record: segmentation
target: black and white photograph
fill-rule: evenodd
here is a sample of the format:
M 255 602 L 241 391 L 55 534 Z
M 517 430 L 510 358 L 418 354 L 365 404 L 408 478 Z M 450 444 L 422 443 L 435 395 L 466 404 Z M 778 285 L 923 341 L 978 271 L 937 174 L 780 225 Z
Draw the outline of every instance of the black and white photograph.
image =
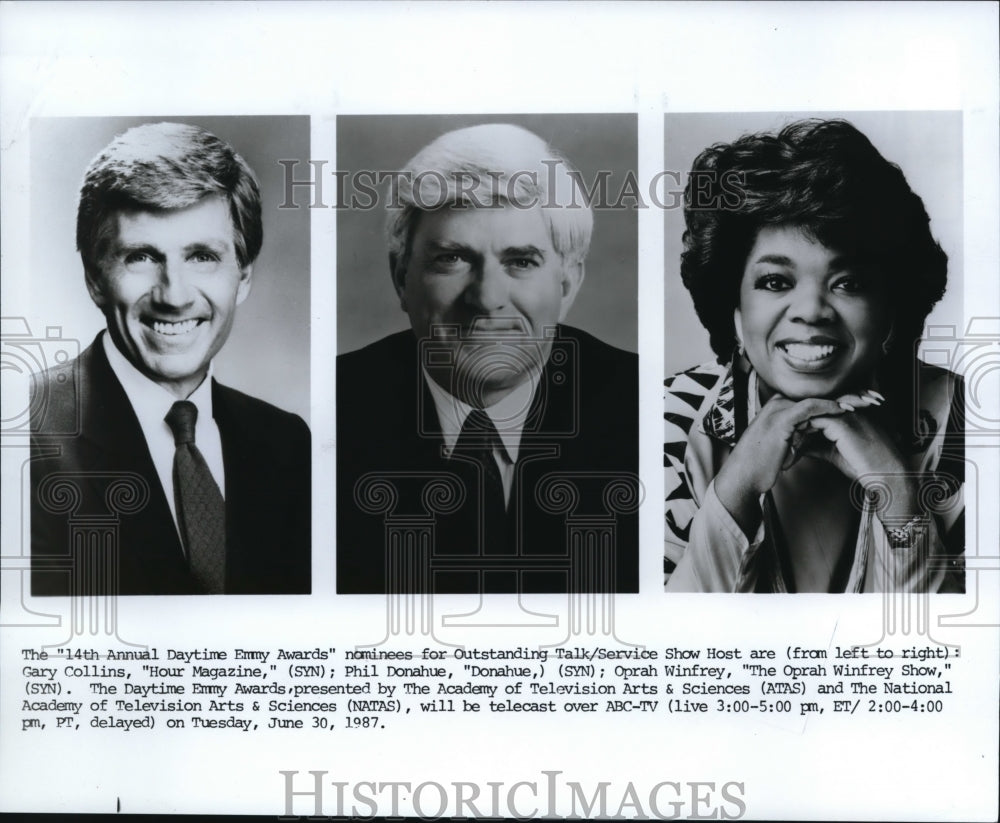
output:
M 667 225 L 667 302 L 665 310 L 667 364 L 695 352 L 708 362 L 682 369 L 665 379 L 666 534 L 664 564 L 667 592 L 960 592 L 964 590 L 964 391 L 961 376 L 917 357 L 929 315 L 947 293 L 955 323 L 962 293 L 961 112 L 870 112 L 841 116 L 667 115 L 667 164 L 685 159 L 700 137 L 685 185 L 684 226 Z M 699 336 L 692 317 L 705 328 Z
M 336 127 L 344 206 L 338 219 L 338 592 L 348 593 L 420 592 L 451 593 L 608 591 L 638 591 L 638 503 L 637 221 L 633 202 L 619 195 L 635 186 L 636 118 L 632 115 L 597 115 L 340 117 Z M 573 524 L 604 519 L 606 530 L 591 544 L 573 542 Z M 414 518 L 430 519 L 406 534 L 398 530 Z
M 1000 6 L 968 0 L 913 2 L 420 2 L 0 0 L 0 813 L 282 819 L 996 821 L 1000 805 L 1000 255 Z
M 308 117 L 165 118 L 46 118 L 32 122 L 32 237 L 39 302 L 60 294 L 45 319 L 78 342 L 79 353 L 33 376 L 31 403 L 31 513 L 32 591 L 33 595 L 304 594 L 310 592 L 311 460 L 309 413 L 309 214 L 279 209 L 283 174 L 277 158 L 308 154 Z

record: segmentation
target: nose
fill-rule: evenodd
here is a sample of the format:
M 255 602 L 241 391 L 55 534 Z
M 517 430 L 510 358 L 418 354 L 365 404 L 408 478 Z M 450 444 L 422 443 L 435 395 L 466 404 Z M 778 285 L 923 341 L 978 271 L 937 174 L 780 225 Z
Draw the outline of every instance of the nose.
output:
M 177 308 L 185 307 L 191 303 L 192 299 L 191 286 L 181 261 L 176 261 L 168 259 L 161 264 L 158 279 L 154 286 L 152 295 L 155 302 L 162 305 Z
M 465 301 L 478 313 L 494 313 L 503 309 L 507 306 L 509 297 L 509 276 L 498 260 L 486 259 L 474 274 L 472 279 L 465 291 Z
M 823 286 L 806 283 L 801 283 L 791 292 L 790 316 L 793 321 L 811 325 L 821 325 L 831 323 L 835 318 L 835 311 L 828 298 L 828 294 Z

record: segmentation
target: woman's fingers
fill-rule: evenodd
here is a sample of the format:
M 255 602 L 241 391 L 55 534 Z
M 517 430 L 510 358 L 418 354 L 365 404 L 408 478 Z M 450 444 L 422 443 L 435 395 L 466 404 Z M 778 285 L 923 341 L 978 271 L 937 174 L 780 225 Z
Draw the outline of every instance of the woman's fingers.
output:
M 811 428 L 820 433 L 832 445 L 827 453 L 819 452 L 816 456 L 823 456 L 839 467 L 845 474 L 853 479 L 869 473 L 891 470 L 895 471 L 898 467 L 894 448 L 879 427 L 863 415 L 855 414 L 847 414 L 834 417 L 824 416 L 814 418 L 810 423 Z
M 829 459 L 833 450 L 825 445 L 830 436 L 813 429 L 812 421 L 819 419 L 835 419 L 851 415 L 851 410 L 881 404 L 880 395 L 867 391 L 846 394 L 838 398 L 809 398 L 794 400 L 776 394 L 766 403 L 741 437 L 727 464 L 725 475 L 733 499 L 740 493 L 751 496 L 765 492 L 772 487 L 780 473 L 794 465 L 802 454 L 811 454 Z
M 742 437 L 733 456 L 739 465 L 741 474 L 756 493 L 762 493 L 772 487 L 778 474 L 792 465 L 798 458 L 798 440 L 807 433 L 808 421 L 814 416 L 844 414 L 844 409 L 833 400 L 822 398 L 810 398 L 796 402 L 776 394 L 761 410 Z
M 795 402 L 781 413 L 781 421 L 788 427 L 787 431 L 790 435 L 792 430 L 800 427 L 815 417 L 824 416 L 835 416 L 844 414 L 846 409 L 836 401 L 823 398 L 809 398 Z
M 835 439 L 817 429 L 812 422 L 818 420 L 842 420 L 858 409 L 881 404 L 880 396 L 868 391 L 843 395 L 835 399 L 819 398 L 808 398 L 796 402 L 785 399 L 776 412 L 776 419 L 772 422 L 776 429 L 785 433 L 785 450 L 782 454 L 781 471 L 787 470 L 796 463 L 801 456 L 807 454 L 829 460 L 836 450 Z
M 837 398 L 837 403 L 843 408 L 848 411 L 854 411 L 861 408 L 876 406 L 880 406 L 884 401 L 884 397 L 873 390 L 866 390 L 862 392 L 844 394 Z

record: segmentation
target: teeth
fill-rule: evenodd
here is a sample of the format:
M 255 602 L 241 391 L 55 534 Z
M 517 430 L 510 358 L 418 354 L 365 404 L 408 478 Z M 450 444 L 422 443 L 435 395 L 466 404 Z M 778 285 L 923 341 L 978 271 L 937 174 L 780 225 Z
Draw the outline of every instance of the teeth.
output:
M 793 358 L 805 361 L 814 361 L 822 359 L 831 355 L 835 351 L 835 346 L 829 344 L 821 345 L 798 343 L 790 343 L 783 346 L 784 350 Z
M 153 321 L 152 326 L 156 333 L 171 336 L 182 335 L 190 332 L 197 326 L 199 321 L 195 319 L 188 320 L 177 322 Z

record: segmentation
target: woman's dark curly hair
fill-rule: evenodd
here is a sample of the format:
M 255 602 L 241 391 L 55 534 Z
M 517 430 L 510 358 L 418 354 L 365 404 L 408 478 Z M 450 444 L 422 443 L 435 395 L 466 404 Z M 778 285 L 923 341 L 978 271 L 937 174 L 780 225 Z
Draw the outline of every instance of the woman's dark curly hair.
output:
M 947 276 L 947 256 L 930 234 L 929 219 L 921 198 L 910 189 L 900 168 L 883 158 L 864 134 L 844 120 L 804 120 L 788 125 L 776 134 L 764 133 L 744 136 L 730 144 L 717 144 L 704 150 L 695 160 L 685 190 L 685 223 L 680 273 L 720 363 L 728 361 L 736 345 L 733 318 L 746 260 L 761 227 L 788 224 L 803 228 L 825 246 L 867 264 L 874 264 L 883 276 L 893 315 L 893 337 L 882 368 L 883 374 L 911 373 L 915 341 L 920 337 L 927 314 L 944 293 Z

